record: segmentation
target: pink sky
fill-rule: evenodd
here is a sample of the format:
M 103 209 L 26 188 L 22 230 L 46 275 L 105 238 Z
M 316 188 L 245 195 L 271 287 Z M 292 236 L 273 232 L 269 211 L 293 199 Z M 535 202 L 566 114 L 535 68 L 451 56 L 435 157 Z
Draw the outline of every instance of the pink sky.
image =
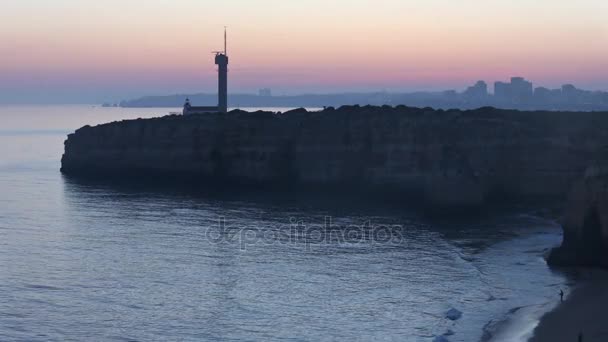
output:
M 0 6 L 0 92 L 21 97 L 29 93 L 60 93 L 64 96 L 103 96 L 117 98 L 153 94 L 188 92 L 214 92 L 216 79 L 211 51 L 222 48 L 222 26 L 229 26 L 230 90 L 234 92 L 250 92 L 268 86 L 276 93 L 360 91 L 385 89 L 391 91 L 461 88 L 479 79 L 491 82 L 519 74 L 540 85 L 555 86 L 568 82 L 590 89 L 608 89 L 608 6 L 606 0 L 552 1 L 547 0 L 527 1 L 428 0 L 424 2 L 411 0 L 339 0 L 329 1 L 227 0 L 222 2 L 202 0 L 137 0 L 129 1 L 24 0 Z

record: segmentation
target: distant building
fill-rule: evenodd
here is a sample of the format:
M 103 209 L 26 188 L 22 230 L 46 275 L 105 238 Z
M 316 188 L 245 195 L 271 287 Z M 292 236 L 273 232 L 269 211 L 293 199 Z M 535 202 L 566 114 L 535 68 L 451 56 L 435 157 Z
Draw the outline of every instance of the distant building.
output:
M 533 96 L 533 84 L 522 77 L 511 77 L 511 84 L 512 100 L 518 103 L 523 103 L 530 102 Z
M 218 112 L 218 107 L 216 106 L 192 106 L 189 99 L 187 98 L 184 105 L 183 110 L 183 115 L 201 114 L 205 113 L 209 113 Z
M 552 92 L 550 89 L 543 87 L 538 87 L 534 89 L 534 96 L 535 102 L 540 103 L 545 103 L 550 101 L 551 99 Z
M 261 88 L 263 89 L 259 89 L 258 94 L 259 96 L 264 97 L 271 97 L 272 95 L 271 89 L 269 88 Z
M 561 87 L 562 94 L 567 102 L 575 102 L 578 94 L 578 90 L 577 89 L 574 85 L 570 84 L 566 84 Z
M 574 85 L 570 84 L 564 84 L 566 85 L 562 85 L 561 89 L 563 94 L 572 94 L 576 92 L 577 90 L 577 89 Z
M 475 85 L 469 87 L 464 91 L 463 95 L 467 98 L 471 100 L 480 100 L 485 99 L 488 95 L 488 88 L 486 82 L 479 80 L 481 81 L 477 81 Z
M 494 94 L 497 100 L 514 104 L 530 103 L 532 101 L 534 94 L 533 88 L 533 84 L 522 77 L 512 77 L 510 83 L 500 82 L 495 82 L 494 88 Z
M 511 98 L 511 88 L 509 83 L 507 83 L 498 81 L 494 83 L 494 94 L 497 99 L 506 100 Z

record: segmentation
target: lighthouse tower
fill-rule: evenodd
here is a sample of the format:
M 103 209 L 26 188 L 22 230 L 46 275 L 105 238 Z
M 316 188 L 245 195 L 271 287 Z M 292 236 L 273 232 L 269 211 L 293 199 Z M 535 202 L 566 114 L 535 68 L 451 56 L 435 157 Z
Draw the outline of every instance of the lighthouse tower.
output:
M 215 64 L 218 65 L 218 106 L 192 106 L 188 98 L 186 101 L 183 110 L 184 115 L 200 114 L 218 112 L 223 113 L 227 113 L 228 109 L 228 91 L 227 87 L 228 79 L 228 62 L 229 60 L 227 54 L 227 39 L 226 28 L 224 28 L 224 51 L 214 51 L 215 57 Z
M 227 53 L 227 36 L 226 29 L 225 27 L 224 36 L 224 52 L 216 52 L 215 60 L 215 64 L 218 65 L 218 111 L 221 112 L 226 113 L 228 109 L 228 92 L 227 88 L 228 84 L 228 67 L 229 59 Z

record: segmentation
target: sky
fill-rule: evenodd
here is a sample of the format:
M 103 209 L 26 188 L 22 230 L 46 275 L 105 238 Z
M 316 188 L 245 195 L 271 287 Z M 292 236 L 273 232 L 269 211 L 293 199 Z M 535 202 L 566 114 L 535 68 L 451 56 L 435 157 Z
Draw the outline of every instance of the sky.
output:
M 0 103 L 55 102 L 65 103 L 113 101 L 147 95 L 216 92 L 216 72 L 211 51 L 222 50 L 224 26 L 228 26 L 229 92 L 257 92 L 258 88 L 271 88 L 275 94 L 319 93 L 353 91 L 396 91 L 462 89 L 480 79 L 492 82 L 522 75 L 537 85 L 556 87 L 564 83 L 573 83 L 581 88 L 608 90 L 608 1 L 602 0 L 209 0 L 1 0 L 0 5 Z

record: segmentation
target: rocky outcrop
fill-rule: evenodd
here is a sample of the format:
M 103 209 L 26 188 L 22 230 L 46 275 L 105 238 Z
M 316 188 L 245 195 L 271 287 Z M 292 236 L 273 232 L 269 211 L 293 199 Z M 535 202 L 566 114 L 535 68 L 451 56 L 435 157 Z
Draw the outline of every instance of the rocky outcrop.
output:
M 583 179 L 575 183 L 568 204 L 563 221 L 564 236 L 562 246 L 553 250 L 548 258 L 549 264 L 565 266 L 595 266 L 608 267 L 608 167 L 593 166 L 586 171 Z
M 284 113 L 232 111 L 226 114 L 211 114 L 122 121 L 92 127 L 86 126 L 69 135 L 62 160 L 62 171 L 68 175 L 129 176 L 147 176 L 165 179 L 185 178 L 198 180 L 279 185 L 314 185 L 386 191 L 405 196 L 423 197 L 431 203 L 450 207 L 476 205 L 492 198 L 563 196 L 600 149 L 608 144 L 608 113 L 524 112 L 483 108 L 471 111 L 422 109 L 405 107 L 344 106 L 338 109 L 329 108 L 319 112 L 308 112 L 302 109 Z

